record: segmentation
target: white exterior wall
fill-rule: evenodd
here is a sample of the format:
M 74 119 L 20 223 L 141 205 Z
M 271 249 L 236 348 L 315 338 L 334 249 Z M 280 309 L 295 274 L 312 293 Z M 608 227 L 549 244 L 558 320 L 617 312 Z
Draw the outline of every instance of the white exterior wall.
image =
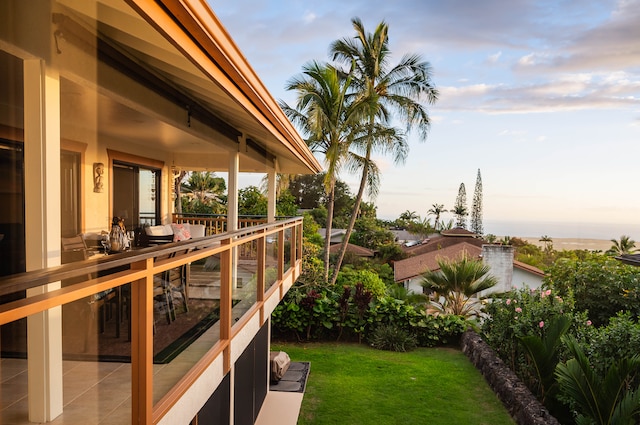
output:
M 532 289 L 535 288 L 535 289 L 539 288 L 542 284 L 542 277 L 533 274 L 520 269 L 514 268 L 513 270 L 512 287 L 516 289 L 521 289 L 525 287 Z
M 513 269 L 514 249 L 512 246 L 497 245 L 482 245 L 482 261 L 490 267 L 490 272 L 498 281 L 497 285 L 487 291 L 483 291 L 482 295 L 495 292 L 505 292 L 510 290 L 512 286 L 514 267 Z

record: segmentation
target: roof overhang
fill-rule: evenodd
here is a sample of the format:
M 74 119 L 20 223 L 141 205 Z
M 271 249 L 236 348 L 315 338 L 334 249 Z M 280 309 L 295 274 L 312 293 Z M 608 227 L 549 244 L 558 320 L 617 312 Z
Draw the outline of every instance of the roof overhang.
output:
M 77 119 L 66 121 L 73 125 L 95 124 L 101 137 L 128 140 L 173 152 L 174 164 L 193 169 L 225 170 L 228 166 L 228 155 L 232 152 L 241 152 L 240 170 L 246 172 L 266 172 L 274 167 L 279 173 L 306 174 L 321 172 L 322 167 L 243 56 L 205 1 L 195 0 L 166 0 L 161 2 L 145 0 L 99 0 L 93 3 L 82 0 L 60 0 L 53 20 L 69 43 L 64 47 L 77 55 L 64 52 L 54 59 L 61 69 L 80 69 L 76 64 L 64 62 L 82 57 L 83 50 L 96 49 L 100 60 L 96 66 L 94 87 L 87 83 L 92 77 L 61 71 L 61 88 L 73 96 L 93 96 L 102 113 L 96 117 L 83 119 L 81 106 L 68 105 L 62 111 Z

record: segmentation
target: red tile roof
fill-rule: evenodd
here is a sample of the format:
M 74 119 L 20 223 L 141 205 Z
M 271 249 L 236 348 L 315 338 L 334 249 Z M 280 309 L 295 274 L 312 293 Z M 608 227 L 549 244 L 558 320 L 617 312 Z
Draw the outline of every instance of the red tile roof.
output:
M 434 271 L 439 269 L 438 262 L 439 259 L 453 260 L 457 259 L 464 254 L 471 258 L 479 258 L 482 251 L 480 247 L 465 241 L 456 240 L 457 244 L 440 249 L 436 249 L 421 255 L 416 255 L 407 259 L 394 262 L 394 269 L 395 281 L 399 282 L 416 277 L 428 270 Z

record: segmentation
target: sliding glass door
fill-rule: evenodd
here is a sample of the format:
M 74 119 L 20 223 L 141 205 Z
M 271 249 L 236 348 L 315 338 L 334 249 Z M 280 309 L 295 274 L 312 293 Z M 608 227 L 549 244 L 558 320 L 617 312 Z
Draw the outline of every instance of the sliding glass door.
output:
M 113 217 L 119 217 L 124 219 L 126 228 L 132 230 L 147 225 L 155 225 L 160 223 L 160 170 L 148 168 L 139 165 L 113 161 Z

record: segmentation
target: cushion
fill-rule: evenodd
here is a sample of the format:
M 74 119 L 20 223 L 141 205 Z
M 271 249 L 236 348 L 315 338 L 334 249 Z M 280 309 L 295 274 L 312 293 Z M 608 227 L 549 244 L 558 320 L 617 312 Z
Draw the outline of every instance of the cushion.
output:
M 171 227 L 173 231 L 174 238 L 173 239 L 174 242 L 187 240 L 191 238 L 190 227 L 189 223 L 184 223 L 180 224 L 172 223 Z
M 200 238 L 205 236 L 205 225 L 201 224 L 190 224 L 190 229 L 191 237 L 194 238 Z
M 158 225 L 156 226 L 150 226 L 145 228 L 145 231 L 147 235 L 152 236 L 166 236 L 173 235 L 173 231 L 171 226 L 169 225 Z

